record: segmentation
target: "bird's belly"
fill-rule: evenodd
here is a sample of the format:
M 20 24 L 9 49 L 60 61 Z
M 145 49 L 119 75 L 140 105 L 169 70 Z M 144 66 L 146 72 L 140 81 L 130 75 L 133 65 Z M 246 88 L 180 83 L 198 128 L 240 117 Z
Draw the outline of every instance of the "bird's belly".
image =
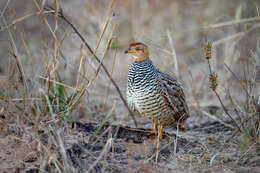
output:
M 154 93 L 148 92 L 152 90 L 148 90 L 147 92 L 143 92 L 139 91 L 140 92 L 135 92 L 134 103 L 135 107 L 140 114 L 154 121 L 165 124 L 167 120 L 168 121 L 174 121 L 173 111 L 172 113 L 171 109 L 170 111 L 164 101 L 159 92 L 152 92 Z

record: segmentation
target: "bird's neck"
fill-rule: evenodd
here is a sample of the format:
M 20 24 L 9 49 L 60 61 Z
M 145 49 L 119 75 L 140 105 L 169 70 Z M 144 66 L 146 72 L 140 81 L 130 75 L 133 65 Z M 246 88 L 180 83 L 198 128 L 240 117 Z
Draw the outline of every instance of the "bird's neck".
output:
M 135 59 L 134 64 L 139 65 L 146 65 L 144 66 L 152 64 L 152 61 L 150 59 L 146 59 L 144 60 L 136 60 Z
M 140 57 L 134 56 L 135 62 L 140 62 L 148 60 L 150 60 L 149 56 L 145 57 L 147 56 L 138 56 Z
M 141 61 L 139 62 L 135 61 L 131 66 L 128 73 L 128 83 L 135 85 L 141 83 L 145 80 L 149 80 L 153 78 L 155 74 L 155 67 L 153 65 L 151 60 L 144 60 L 146 61 Z
M 130 71 L 134 72 L 132 73 L 140 72 L 145 73 L 151 70 L 152 69 L 154 69 L 154 67 L 151 60 L 145 60 L 143 61 L 137 61 L 133 62 L 133 64 L 131 66 Z

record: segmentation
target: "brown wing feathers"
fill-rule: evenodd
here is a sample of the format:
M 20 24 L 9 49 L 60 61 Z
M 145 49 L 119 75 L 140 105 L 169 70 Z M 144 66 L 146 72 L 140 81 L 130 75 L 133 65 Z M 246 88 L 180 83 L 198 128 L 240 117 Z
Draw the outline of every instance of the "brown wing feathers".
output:
M 174 79 L 168 75 L 161 72 L 158 72 L 161 77 L 160 76 L 159 84 L 160 86 L 158 87 L 162 88 L 161 94 L 164 101 L 168 108 L 168 109 L 172 109 L 174 112 L 174 116 L 176 120 L 182 119 L 182 116 L 187 116 L 183 114 L 187 114 L 186 110 L 185 109 L 185 98 L 184 93 L 179 83 Z

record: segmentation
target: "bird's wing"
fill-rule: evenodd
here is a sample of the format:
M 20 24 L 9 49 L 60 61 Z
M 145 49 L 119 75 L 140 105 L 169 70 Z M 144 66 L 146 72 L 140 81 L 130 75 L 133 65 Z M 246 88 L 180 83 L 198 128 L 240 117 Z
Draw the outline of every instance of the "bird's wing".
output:
M 169 109 L 173 110 L 175 119 L 178 120 L 182 119 L 183 120 L 187 119 L 189 115 L 189 112 L 187 104 L 185 98 L 184 92 L 182 87 L 180 83 L 175 79 L 169 75 L 158 70 L 157 69 L 157 74 L 159 78 L 159 86 L 161 95 L 164 100 L 164 101 Z

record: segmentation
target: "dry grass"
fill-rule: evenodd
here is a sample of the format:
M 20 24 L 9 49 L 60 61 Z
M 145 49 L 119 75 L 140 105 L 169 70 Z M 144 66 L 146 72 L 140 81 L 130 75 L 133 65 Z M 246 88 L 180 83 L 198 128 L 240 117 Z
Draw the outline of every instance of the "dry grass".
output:
M 71 1 L 55 0 L 51 2 L 33 0 L 29 2 L 4 0 L 0 2 L 0 123 L 1 130 L 0 147 L 0 167 L 7 172 L 21 171 L 54 172 L 218 172 L 260 172 L 260 69 L 259 2 L 254 0 L 242 1 L 207 0 L 195 1 L 172 1 L 168 0 L 161 2 L 153 1 Z M 151 58 L 160 69 L 178 77 L 184 86 L 192 117 L 187 121 L 188 132 L 182 133 L 169 128 L 167 140 L 162 140 L 159 152 L 154 152 L 157 143 L 150 139 L 145 139 L 140 143 L 121 141 L 119 125 L 134 127 L 137 120 L 138 127 L 151 128 L 151 122 L 144 118 L 134 117 L 126 105 L 124 94 L 128 67 L 132 61 L 123 55 L 123 51 L 133 40 L 145 42 L 151 48 Z M 74 121 L 99 123 L 98 127 L 87 133 L 71 126 Z M 206 40 L 211 40 L 211 46 L 206 49 L 207 63 L 203 50 Z M 108 122 L 114 126 L 105 126 Z

